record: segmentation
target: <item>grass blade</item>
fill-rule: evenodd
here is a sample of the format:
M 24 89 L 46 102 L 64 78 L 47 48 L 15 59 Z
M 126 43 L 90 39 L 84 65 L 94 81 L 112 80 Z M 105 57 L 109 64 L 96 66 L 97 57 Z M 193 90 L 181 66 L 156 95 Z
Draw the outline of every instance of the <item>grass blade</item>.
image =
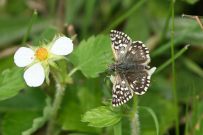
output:
M 142 109 L 148 112 L 152 117 L 154 121 L 156 129 L 156 135 L 159 135 L 159 130 L 160 132 L 158 119 L 155 113 L 151 108 L 142 106 L 139 106 L 139 109 Z
M 164 44 L 160 47 L 152 52 L 151 57 L 153 58 L 158 56 L 164 53 L 170 48 L 171 42 L 166 42 L 168 43 Z M 174 44 L 177 44 L 182 42 L 182 40 L 186 37 L 184 36 L 179 36 L 181 37 L 176 37 L 178 38 L 174 39 Z
M 156 73 L 160 72 L 161 71 L 165 68 L 172 63 L 172 58 L 168 60 L 159 67 L 156 71 Z M 187 45 L 179 51 L 174 57 L 174 59 L 177 59 L 179 57 L 188 49 L 189 45 Z
M 109 31 L 113 29 L 127 18 L 131 15 L 143 5 L 146 1 L 147 0 L 141 0 L 131 8 L 129 10 L 119 17 L 113 22 L 112 22 L 110 26 L 105 29 L 107 30 L 104 30 L 104 33 L 108 33 Z
M 201 67 L 193 61 L 187 58 L 184 58 L 183 61 L 186 66 L 186 68 L 187 66 L 189 70 L 190 68 L 190 70 L 198 75 L 203 78 L 203 71 Z

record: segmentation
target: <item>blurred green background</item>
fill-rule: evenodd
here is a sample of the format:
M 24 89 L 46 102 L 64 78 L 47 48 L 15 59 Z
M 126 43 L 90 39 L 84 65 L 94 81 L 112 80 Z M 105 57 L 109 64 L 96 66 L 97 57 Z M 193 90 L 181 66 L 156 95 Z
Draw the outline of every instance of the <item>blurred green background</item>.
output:
M 199 0 L 176 0 L 175 5 L 175 16 L 174 43 L 176 60 L 175 64 L 176 76 L 175 80 L 177 97 L 178 110 L 176 112 L 176 102 L 174 105 L 174 97 L 172 85 L 173 76 L 172 76 L 170 47 L 171 41 L 171 1 L 167 0 L 73 0 L 0 0 L 0 93 L 0 134 L 5 135 L 21 135 L 24 131 L 24 135 L 28 134 L 43 135 L 46 127 L 46 120 L 44 116 L 44 107 L 47 105 L 46 98 L 48 92 L 52 96 L 54 89 L 54 85 L 46 86 L 39 88 L 29 88 L 25 86 L 22 77 L 22 71 L 15 66 L 13 60 L 13 55 L 17 48 L 27 44 L 38 45 L 38 41 L 51 39 L 55 33 L 60 32 L 70 37 L 77 35 L 74 41 L 76 48 L 82 46 L 88 46 L 88 41 L 93 45 L 99 43 L 88 40 L 91 36 L 101 34 L 105 40 L 98 41 L 101 45 L 105 43 L 105 47 L 101 47 L 102 53 L 98 47 L 86 53 L 93 52 L 92 57 L 106 59 L 107 63 L 111 63 L 112 54 L 110 48 L 110 39 L 107 38 L 111 29 L 121 30 L 127 34 L 134 40 L 141 40 L 150 48 L 151 61 L 150 65 L 159 68 L 152 78 L 151 85 L 147 93 L 142 96 L 138 96 L 138 106 L 142 106 L 150 108 L 158 121 L 160 135 L 174 135 L 176 117 L 178 114 L 178 126 L 180 131 L 180 135 L 203 135 L 203 63 L 203 32 L 196 20 L 182 16 L 182 14 L 197 15 L 201 16 L 203 12 L 203 1 Z M 112 84 L 109 82 L 108 73 L 103 69 L 97 71 L 94 67 L 85 67 L 95 71 L 95 74 L 88 75 L 89 71 L 77 71 L 72 77 L 72 84 L 68 85 L 62 106 L 59 115 L 58 123 L 62 128 L 61 135 L 110 135 L 114 133 L 111 127 L 102 128 L 88 127 L 87 123 L 81 122 L 81 118 L 87 110 L 100 106 L 108 104 L 111 99 L 111 90 Z M 144 109 L 139 109 L 140 135 L 155 135 L 157 128 L 151 115 Z M 122 122 L 123 135 L 130 135 L 130 129 L 129 120 L 123 117 Z M 78 49 L 70 58 L 71 63 L 68 63 L 68 71 L 79 63 L 75 58 L 76 53 L 85 53 Z M 41 122 L 35 130 L 29 132 L 36 118 Z M 100 60 L 94 59 L 90 65 L 101 65 Z M 131 106 L 132 100 L 127 104 Z M 37 15 L 32 13 L 37 10 Z M 189 45 L 188 49 L 186 45 Z

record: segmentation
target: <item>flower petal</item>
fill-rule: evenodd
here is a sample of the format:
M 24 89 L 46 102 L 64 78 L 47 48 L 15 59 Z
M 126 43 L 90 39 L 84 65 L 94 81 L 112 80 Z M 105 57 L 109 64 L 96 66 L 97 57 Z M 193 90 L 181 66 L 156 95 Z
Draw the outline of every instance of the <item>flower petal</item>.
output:
M 73 44 L 71 39 L 64 36 L 63 36 L 61 37 L 60 37 L 54 41 L 53 45 L 51 49 L 51 52 L 56 55 L 66 55 L 70 54 L 73 50 Z
M 25 82 L 26 82 L 28 86 L 33 87 L 37 87 L 39 86 L 44 82 L 45 78 L 45 73 L 44 69 L 40 63 L 36 63 L 38 64 L 35 64 L 30 67 L 25 71 L 24 76 Z
M 21 47 L 15 52 L 14 56 L 14 60 L 15 64 L 19 67 L 24 67 L 32 63 L 34 59 L 35 55 L 34 57 L 34 51 L 32 49 L 25 47 Z

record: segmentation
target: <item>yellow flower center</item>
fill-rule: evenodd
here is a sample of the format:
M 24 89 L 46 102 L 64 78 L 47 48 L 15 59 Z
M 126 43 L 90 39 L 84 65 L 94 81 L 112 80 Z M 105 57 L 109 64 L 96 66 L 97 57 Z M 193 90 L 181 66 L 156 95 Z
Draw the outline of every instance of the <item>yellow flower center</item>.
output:
M 42 61 L 47 59 L 48 57 L 48 52 L 46 48 L 38 48 L 35 53 L 35 57 L 36 56 L 38 60 Z

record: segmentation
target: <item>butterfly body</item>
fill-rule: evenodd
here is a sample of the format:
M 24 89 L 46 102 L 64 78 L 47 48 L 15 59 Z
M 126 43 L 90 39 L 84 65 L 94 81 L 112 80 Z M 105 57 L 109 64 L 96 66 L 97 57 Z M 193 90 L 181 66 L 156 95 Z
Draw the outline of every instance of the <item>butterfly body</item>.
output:
M 109 70 L 117 73 L 121 73 L 125 74 L 129 72 L 140 71 L 145 70 L 143 69 L 147 68 L 147 66 L 139 64 L 133 63 L 129 63 L 123 62 L 121 63 L 117 62 L 111 65 Z
M 150 61 L 149 51 L 147 47 L 140 41 L 132 41 L 131 38 L 124 33 L 119 31 L 113 30 L 112 30 L 110 34 L 111 39 L 112 43 L 112 50 L 114 55 L 115 61 L 115 63 L 110 66 L 109 70 L 114 72 L 113 81 L 113 92 L 112 90 L 113 95 L 112 102 L 113 106 L 117 106 L 121 105 L 125 103 L 132 98 L 134 94 L 140 95 L 144 94 L 147 90 L 149 86 L 152 73 L 154 72 L 156 68 L 154 67 L 150 69 L 150 65 L 149 67 L 148 64 Z

